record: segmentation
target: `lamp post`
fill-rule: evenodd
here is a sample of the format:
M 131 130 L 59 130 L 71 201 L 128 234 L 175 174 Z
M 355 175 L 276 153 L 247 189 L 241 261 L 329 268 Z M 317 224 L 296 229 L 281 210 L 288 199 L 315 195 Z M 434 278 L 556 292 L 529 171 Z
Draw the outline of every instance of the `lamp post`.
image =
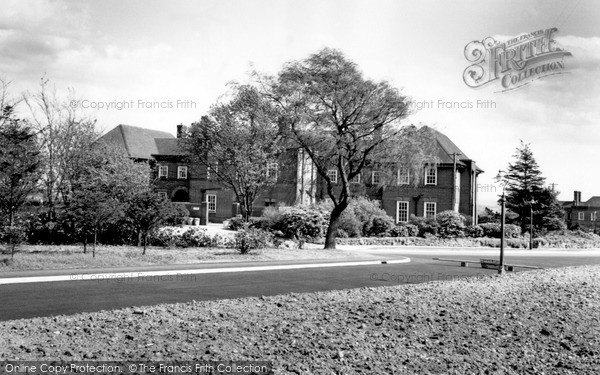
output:
M 533 204 L 537 203 L 538 202 L 533 199 L 530 201 L 525 202 L 528 203 L 530 206 L 530 228 L 529 235 L 530 233 L 529 244 L 529 249 L 532 250 L 533 248 Z
M 502 187 L 502 194 L 500 199 L 501 207 L 501 228 L 500 251 L 500 256 L 498 273 L 501 275 L 504 274 L 504 250 L 505 228 L 505 205 L 506 201 L 505 194 L 505 186 L 506 184 L 504 179 L 505 171 L 499 170 L 498 174 L 495 179 Z

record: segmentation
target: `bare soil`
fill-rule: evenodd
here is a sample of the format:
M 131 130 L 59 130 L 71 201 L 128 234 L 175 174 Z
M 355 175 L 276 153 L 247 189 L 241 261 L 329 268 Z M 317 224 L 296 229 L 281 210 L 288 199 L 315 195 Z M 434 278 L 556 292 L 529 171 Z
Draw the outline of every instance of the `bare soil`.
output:
M 251 360 L 271 361 L 277 374 L 562 374 L 596 374 L 600 372 L 600 266 L 571 267 L 421 284 L 325 292 L 141 307 L 66 316 L 0 322 L 0 360 L 147 360 L 200 360 L 204 361 Z

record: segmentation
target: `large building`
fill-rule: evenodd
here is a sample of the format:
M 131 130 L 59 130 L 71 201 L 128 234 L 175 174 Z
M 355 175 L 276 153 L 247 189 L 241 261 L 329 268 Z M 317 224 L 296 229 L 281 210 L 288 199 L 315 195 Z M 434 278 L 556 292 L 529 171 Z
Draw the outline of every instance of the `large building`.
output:
M 365 170 L 351 182 L 353 195 L 362 195 L 380 201 L 383 209 L 398 222 L 408 221 L 411 215 L 433 217 L 440 211 L 453 210 L 477 220 L 477 177 L 482 171 L 445 134 L 435 131 L 438 163 L 426 169 L 423 178 L 417 184 L 409 183 L 411 179 L 407 170 L 398 169 L 393 171 Z M 120 124 L 101 138 L 120 147 L 131 157 L 137 160 L 150 162 L 156 171 L 158 191 L 173 201 L 185 204 L 192 217 L 202 217 L 207 208 L 210 221 L 220 222 L 236 215 L 239 211 L 233 193 L 219 185 L 206 167 L 193 165 L 178 143 L 184 125 L 177 126 L 177 138 L 168 133 Z M 267 173 L 272 173 L 277 182 L 267 191 L 260 195 L 255 203 L 255 216 L 268 206 L 287 206 L 301 204 L 310 204 L 326 198 L 325 188 L 310 160 L 301 149 L 288 149 L 281 157 L 281 169 L 276 165 L 266 168 Z M 332 170 L 329 178 L 337 182 L 336 171 Z M 395 176 L 392 180 L 382 178 L 384 174 Z

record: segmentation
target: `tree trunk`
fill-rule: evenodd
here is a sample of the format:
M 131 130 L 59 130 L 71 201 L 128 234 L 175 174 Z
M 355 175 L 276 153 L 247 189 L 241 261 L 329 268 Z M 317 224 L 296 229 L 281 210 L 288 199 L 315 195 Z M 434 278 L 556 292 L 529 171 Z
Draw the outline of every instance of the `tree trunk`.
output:
M 147 233 L 146 231 L 143 235 L 143 251 L 142 255 L 145 255 L 146 254 L 147 242 Z
M 142 231 L 139 231 L 138 229 L 138 240 L 137 247 L 140 247 L 142 244 Z M 144 245 L 145 247 L 145 243 L 144 241 Z
M 330 220 L 326 235 L 324 249 L 336 249 L 336 242 L 337 230 L 339 222 L 341 215 L 348 205 L 348 201 L 344 200 L 334 207 L 332 211 L 330 216 Z
M 83 246 L 84 252 L 82 253 L 86 254 L 87 252 L 87 242 L 88 244 L 87 232 L 85 232 L 84 235 L 84 241 Z
M 95 258 L 95 254 L 97 239 L 97 229 L 94 229 L 94 234 L 93 251 L 93 258 Z

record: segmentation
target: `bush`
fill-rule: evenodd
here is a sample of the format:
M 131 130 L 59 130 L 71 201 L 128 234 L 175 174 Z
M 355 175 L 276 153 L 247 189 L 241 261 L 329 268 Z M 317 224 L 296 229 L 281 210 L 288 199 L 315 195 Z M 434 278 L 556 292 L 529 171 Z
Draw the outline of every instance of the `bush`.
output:
M 316 209 L 297 207 L 292 207 L 282 210 L 280 218 L 271 229 L 281 231 L 284 237 L 288 238 L 297 239 L 303 241 L 320 237 L 325 233 L 328 223 L 321 212 L 317 211 Z
M 338 231 L 340 230 L 344 232 L 346 237 L 360 237 L 362 234 L 362 224 L 359 220 L 354 213 L 353 209 L 349 207 L 344 211 L 339 219 L 338 226 Z
M 418 228 L 418 236 L 425 237 L 427 234 L 432 235 L 437 235 L 439 230 L 439 225 L 434 218 L 417 217 L 411 214 L 410 223 Z
M 206 234 L 206 229 L 199 227 L 190 227 L 182 233 L 178 238 L 176 242 L 176 246 L 181 247 L 208 247 L 212 246 L 212 238 Z
M 483 229 L 485 237 L 496 238 L 501 238 L 501 224 L 497 223 L 485 223 L 479 225 Z M 521 229 L 519 226 L 512 224 L 505 224 L 505 238 L 518 238 L 521 234 Z
M 364 231 L 367 236 L 379 236 L 388 234 L 391 229 L 395 227 L 394 220 L 386 214 L 385 216 L 381 216 L 373 217 L 364 225 Z
M 236 233 L 235 238 L 236 247 L 240 252 L 241 254 L 245 254 L 249 253 L 252 249 L 258 249 L 268 247 L 272 240 L 272 234 L 266 231 L 258 229 L 252 228 L 248 228 L 250 229 L 241 230 Z
M 436 215 L 436 220 L 439 225 L 439 228 L 438 232 L 440 236 L 444 238 L 448 238 L 463 237 L 465 229 L 465 217 L 458 213 L 450 210 L 444 211 Z
M 484 236 L 484 232 L 483 228 L 479 225 L 471 225 L 466 227 L 465 232 L 465 233 L 468 237 L 479 238 Z
M 243 228 L 245 223 L 241 215 L 237 215 L 237 216 L 230 219 L 228 225 L 228 229 L 233 230 L 238 230 Z

